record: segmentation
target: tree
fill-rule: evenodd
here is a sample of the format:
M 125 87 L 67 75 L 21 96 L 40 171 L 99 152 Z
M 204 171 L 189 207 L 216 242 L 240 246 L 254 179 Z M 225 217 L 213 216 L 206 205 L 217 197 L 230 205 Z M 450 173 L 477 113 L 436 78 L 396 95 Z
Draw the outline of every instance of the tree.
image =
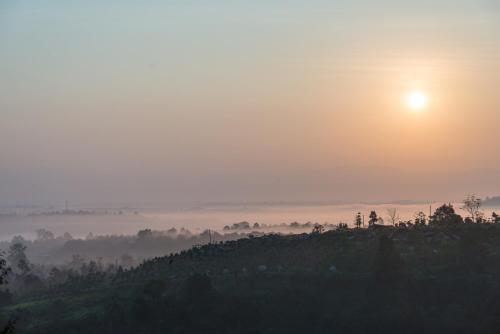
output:
M 72 240 L 73 238 L 73 237 L 69 232 L 65 232 L 62 237 L 65 240 Z
M 8 254 L 7 259 L 13 268 L 17 268 L 19 273 L 26 274 L 30 272 L 31 268 L 29 261 L 25 253 L 26 247 L 25 245 L 19 243 L 15 243 L 10 246 Z
M 7 261 L 3 258 L 3 253 L 0 253 L 0 285 L 5 284 L 7 281 L 7 277 L 11 270 L 7 265 Z
M 471 194 L 466 196 L 466 197 L 463 201 L 463 205 L 461 208 L 467 212 L 472 221 L 472 222 L 476 223 L 482 221 L 482 218 L 484 214 L 480 210 L 483 201 L 474 194 Z
M 235 224 L 237 228 L 236 229 L 246 230 L 250 229 L 250 223 L 246 221 L 242 221 L 242 222 Z
M 500 223 L 500 215 L 499 215 L 495 212 L 493 212 L 492 215 L 492 222 L 495 223 Z
M 325 228 L 324 227 L 323 225 L 319 224 L 315 224 L 312 231 L 313 234 L 319 234 L 323 233 Z
M 467 217 L 464 219 L 464 223 L 467 224 L 473 224 L 474 222 L 471 217 Z
M 36 240 L 39 241 L 47 241 L 52 240 L 54 239 L 54 235 L 52 232 L 45 229 L 37 229 L 36 232 L 37 236 Z
M 414 217 L 414 222 L 415 226 L 425 226 L 427 221 L 427 218 L 424 212 L 420 211 L 421 212 L 417 212 Z
M 370 215 L 369 216 L 369 226 L 373 226 L 379 221 L 376 211 L 371 211 Z
M 396 208 L 390 208 L 388 209 L 387 210 L 387 214 L 390 222 L 394 227 L 400 218 L 398 211 Z
M 0 285 L 7 283 L 7 277 L 11 270 L 10 269 L 7 265 L 6 261 L 3 257 L 3 253 L 0 253 Z M 0 328 L 0 334 L 10 334 L 14 333 L 15 327 L 15 323 L 13 320 L 9 320 L 5 326 L 4 328 Z M 8 291 L 0 291 L 0 292 L 3 296 L 7 298 L 11 297 L 9 292 Z
M 143 229 L 145 230 L 141 230 L 137 233 L 137 237 L 141 239 L 144 238 L 150 237 L 154 234 L 153 233 L 151 229 Z
M 337 229 L 340 230 L 347 230 L 348 228 L 348 224 L 346 223 L 339 223 Z
M 430 217 L 429 222 L 430 225 L 455 225 L 463 223 L 463 219 L 460 215 L 456 214 L 454 208 L 452 204 L 444 204 L 437 208 L 432 216 Z
M 361 214 L 359 211 L 356 215 L 355 220 L 355 224 L 356 228 L 360 228 L 362 225 L 363 224 Z

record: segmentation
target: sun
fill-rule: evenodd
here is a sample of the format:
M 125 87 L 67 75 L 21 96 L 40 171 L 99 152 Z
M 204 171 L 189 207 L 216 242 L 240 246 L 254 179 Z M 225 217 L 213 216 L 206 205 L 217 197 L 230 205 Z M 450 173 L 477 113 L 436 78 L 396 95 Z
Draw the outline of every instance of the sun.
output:
M 406 100 L 407 105 L 410 109 L 418 111 L 423 109 L 427 106 L 429 98 L 428 98 L 427 94 L 421 91 L 412 91 L 407 95 Z

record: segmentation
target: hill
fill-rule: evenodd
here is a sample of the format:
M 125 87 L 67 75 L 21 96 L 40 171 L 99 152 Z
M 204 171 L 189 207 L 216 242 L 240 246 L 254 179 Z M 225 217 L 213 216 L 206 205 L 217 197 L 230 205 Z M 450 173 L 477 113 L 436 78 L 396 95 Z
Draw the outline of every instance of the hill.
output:
M 474 224 L 443 228 L 438 227 L 357 229 L 342 229 L 329 232 L 288 236 L 270 235 L 195 247 L 187 251 L 146 261 L 133 270 L 110 273 L 91 271 L 85 276 L 72 278 L 62 285 L 54 285 L 30 294 L 3 309 L 3 314 L 18 317 L 18 333 L 305 333 L 427 332 L 487 332 L 496 326 L 500 317 L 496 314 L 500 295 L 500 224 Z

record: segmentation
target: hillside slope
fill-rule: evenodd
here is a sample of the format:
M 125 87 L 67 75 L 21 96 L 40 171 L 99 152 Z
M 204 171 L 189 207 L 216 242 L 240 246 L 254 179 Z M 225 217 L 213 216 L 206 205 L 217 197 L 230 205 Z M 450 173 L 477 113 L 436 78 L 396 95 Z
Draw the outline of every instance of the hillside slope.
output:
M 447 228 L 424 227 L 411 229 L 394 228 L 338 230 L 324 233 L 289 236 L 272 235 L 198 247 L 178 254 L 151 259 L 135 269 L 111 275 L 96 273 L 34 295 L 4 309 L 4 313 L 17 314 L 19 333 L 226 333 L 328 333 L 335 331 L 346 333 L 365 333 L 374 330 L 388 332 L 487 332 L 500 322 L 497 312 L 500 298 L 500 226 L 492 224 Z

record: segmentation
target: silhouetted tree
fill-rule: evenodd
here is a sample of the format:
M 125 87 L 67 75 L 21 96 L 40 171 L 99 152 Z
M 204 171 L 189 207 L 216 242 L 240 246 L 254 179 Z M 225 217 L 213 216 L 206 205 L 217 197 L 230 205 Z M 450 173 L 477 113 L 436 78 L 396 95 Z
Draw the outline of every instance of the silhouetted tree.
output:
M 362 217 L 360 212 L 359 211 L 356 215 L 355 220 L 355 224 L 356 228 L 360 228 L 361 227 L 363 222 L 362 221 Z
M 36 232 L 37 235 L 36 240 L 41 241 L 45 241 L 52 240 L 54 239 L 54 235 L 52 232 L 45 229 L 37 229 Z
M 371 211 L 369 217 L 369 226 L 371 226 L 375 225 L 378 221 L 379 219 L 376 212 L 375 211 Z
M 454 208 L 452 204 L 444 204 L 435 210 L 434 215 L 431 216 L 429 221 L 430 225 L 455 225 L 463 223 L 463 219 L 460 215 L 456 214 Z
M 3 253 L 0 253 L 0 285 L 6 284 L 7 280 L 6 282 L 7 277 L 10 272 L 10 268 L 7 266 L 7 262 L 6 261 L 3 257 Z M 13 320 L 9 320 L 3 329 L 0 329 L 0 334 L 13 334 L 15 329 L 15 323 Z M 10 299 L 11 297 L 10 293 L 7 291 L 0 291 L 1 295 L 0 297 L 0 301 L 2 302 L 0 305 L 4 305 L 4 302 L 8 301 L 7 298 Z
M 145 230 L 140 230 L 137 234 L 138 238 L 145 238 L 153 236 L 151 235 L 153 234 L 151 229 L 143 229 Z
M 323 233 L 325 229 L 323 225 L 319 224 L 315 224 L 312 231 L 313 234 L 319 234 Z
M 73 237 L 69 232 L 65 232 L 62 237 L 64 240 L 69 241 L 67 240 L 72 240 L 73 238 Z
M 427 221 L 427 218 L 425 214 L 421 211 L 419 212 L 417 212 L 414 217 L 414 222 L 415 226 L 425 226 Z
M 462 209 L 466 211 L 469 215 L 469 216 L 474 223 L 480 222 L 482 220 L 483 214 L 480 210 L 480 208 L 482 204 L 482 200 L 472 193 L 471 195 L 467 195 L 465 199 L 463 200 L 463 204 Z
M 348 225 L 345 223 L 339 223 L 337 229 L 340 230 L 344 230 L 348 229 Z
M 11 270 L 7 265 L 7 263 L 5 259 L 3 257 L 3 253 L 0 253 L 0 285 L 5 284 L 6 282 L 7 277 Z
M 26 246 L 20 243 L 15 243 L 10 246 L 8 254 L 7 259 L 13 268 L 14 271 L 23 274 L 28 274 L 31 269 L 29 261 L 25 253 Z

